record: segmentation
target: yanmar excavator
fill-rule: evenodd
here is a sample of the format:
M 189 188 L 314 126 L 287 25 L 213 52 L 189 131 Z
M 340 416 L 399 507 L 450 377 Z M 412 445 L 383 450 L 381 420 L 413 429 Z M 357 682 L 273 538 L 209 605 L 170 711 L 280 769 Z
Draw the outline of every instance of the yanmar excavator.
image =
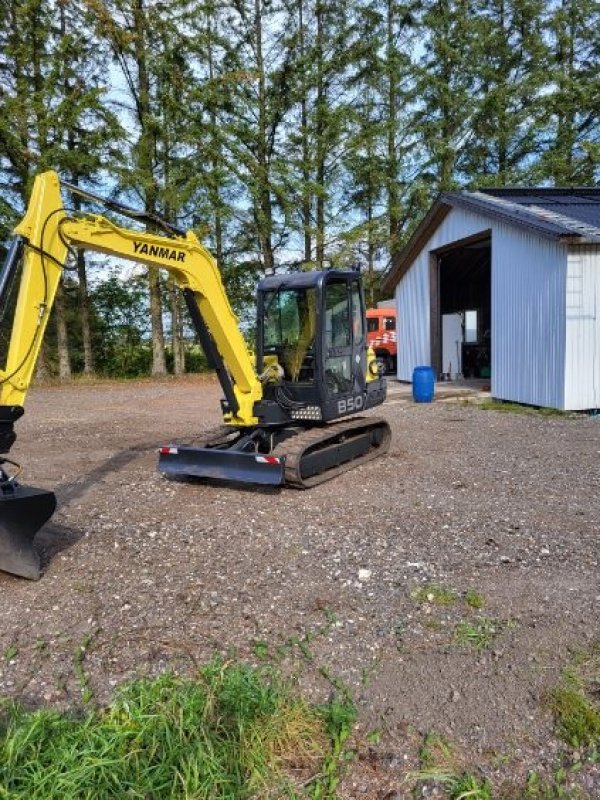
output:
M 86 249 L 168 270 L 182 290 L 192 321 L 210 366 L 216 371 L 225 398 L 221 402 L 224 424 L 208 435 L 200 448 L 173 444 L 160 448 L 159 470 L 170 479 L 200 478 L 263 485 L 308 488 L 387 451 L 391 430 L 384 419 L 355 415 L 383 402 L 387 390 L 378 363 L 367 344 L 364 303 L 360 274 L 355 271 L 317 271 L 270 275 L 258 283 L 256 357 L 249 351 L 225 291 L 217 264 L 191 231 L 184 232 L 159 219 L 108 201 L 63 182 L 61 187 L 160 230 L 161 235 L 122 227 L 104 216 L 77 212 L 64 207 L 58 174 L 48 171 L 36 177 L 26 214 L 17 226 L 0 278 L 0 303 L 14 285 L 17 297 L 5 366 L 0 373 L 0 569 L 35 580 L 40 576 L 39 560 L 32 543 L 36 533 L 53 515 L 57 501 L 53 492 L 22 485 L 16 480 L 21 468 L 6 456 L 15 440 L 14 423 L 21 417 L 58 284 L 70 249 Z

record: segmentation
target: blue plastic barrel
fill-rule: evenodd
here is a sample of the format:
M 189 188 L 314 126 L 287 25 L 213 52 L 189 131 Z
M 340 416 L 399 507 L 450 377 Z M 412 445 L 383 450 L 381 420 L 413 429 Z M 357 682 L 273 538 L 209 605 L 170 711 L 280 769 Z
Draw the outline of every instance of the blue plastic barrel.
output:
M 433 400 L 435 385 L 435 373 L 432 367 L 426 366 L 419 366 L 413 369 L 412 389 L 414 401 L 420 403 L 429 403 Z

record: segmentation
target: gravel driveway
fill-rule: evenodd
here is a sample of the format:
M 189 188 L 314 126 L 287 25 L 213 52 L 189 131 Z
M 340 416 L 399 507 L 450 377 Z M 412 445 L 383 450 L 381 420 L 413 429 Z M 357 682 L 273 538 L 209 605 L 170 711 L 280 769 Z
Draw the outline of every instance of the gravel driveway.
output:
M 191 378 L 178 381 L 85 384 L 32 391 L 12 455 L 26 466 L 26 482 L 56 490 L 61 508 L 38 540 L 47 571 L 37 584 L 0 574 L 0 693 L 34 705 L 72 706 L 80 704 L 84 688 L 101 704 L 124 679 L 171 668 L 188 673 L 217 651 L 252 660 L 278 652 L 284 668 L 297 669 L 303 686 L 316 700 L 331 689 L 321 672 L 342 678 L 351 689 L 359 708 L 358 755 L 340 790 L 340 798 L 410 798 L 409 771 L 417 769 L 423 737 L 434 731 L 442 735 L 463 767 L 520 785 L 530 769 L 547 775 L 557 768 L 560 748 L 544 698 L 576 653 L 599 641 L 600 417 L 500 413 L 455 400 L 415 406 L 395 383 L 381 412 L 389 421 L 394 435 L 389 455 L 309 491 L 250 490 L 167 482 L 156 473 L 157 446 L 186 440 L 219 423 L 219 389 L 212 379 Z M 491 638 L 478 649 L 457 638 L 457 631 L 472 631 L 484 618 Z M 594 797 L 600 796 L 599 766 L 588 765 L 575 778 Z

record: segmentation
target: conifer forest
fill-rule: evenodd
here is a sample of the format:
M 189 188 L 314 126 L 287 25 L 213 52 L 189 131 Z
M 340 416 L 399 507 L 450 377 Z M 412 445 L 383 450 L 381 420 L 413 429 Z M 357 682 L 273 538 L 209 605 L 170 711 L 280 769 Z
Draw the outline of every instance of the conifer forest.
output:
M 592 186 L 600 183 L 600 6 L 593 0 L 181 0 L 1 0 L 0 13 L 0 244 L 6 247 L 38 172 L 53 168 L 66 181 L 194 230 L 218 261 L 233 305 L 250 333 L 255 281 L 270 270 L 357 266 L 364 272 L 368 305 L 379 299 L 379 280 L 439 192 L 485 186 Z M 128 376 L 202 369 L 202 356 L 192 339 L 179 293 L 166 276 L 80 251 L 65 271 L 38 372 L 64 379 L 76 373 Z M 85 200 L 74 198 L 78 210 L 88 209 Z

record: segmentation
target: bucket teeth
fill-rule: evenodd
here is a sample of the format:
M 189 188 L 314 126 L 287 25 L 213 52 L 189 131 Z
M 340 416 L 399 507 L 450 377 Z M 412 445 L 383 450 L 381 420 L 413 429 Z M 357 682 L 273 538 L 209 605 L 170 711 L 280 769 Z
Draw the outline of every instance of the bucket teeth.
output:
M 0 496 L 0 570 L 32 580 L 38 580 L 41 574 L 39 557 L 33 546 L 34 536 L 50 518 L 56 509 L 56 497 L 52 492 L 14 484 L 4 484 Z

